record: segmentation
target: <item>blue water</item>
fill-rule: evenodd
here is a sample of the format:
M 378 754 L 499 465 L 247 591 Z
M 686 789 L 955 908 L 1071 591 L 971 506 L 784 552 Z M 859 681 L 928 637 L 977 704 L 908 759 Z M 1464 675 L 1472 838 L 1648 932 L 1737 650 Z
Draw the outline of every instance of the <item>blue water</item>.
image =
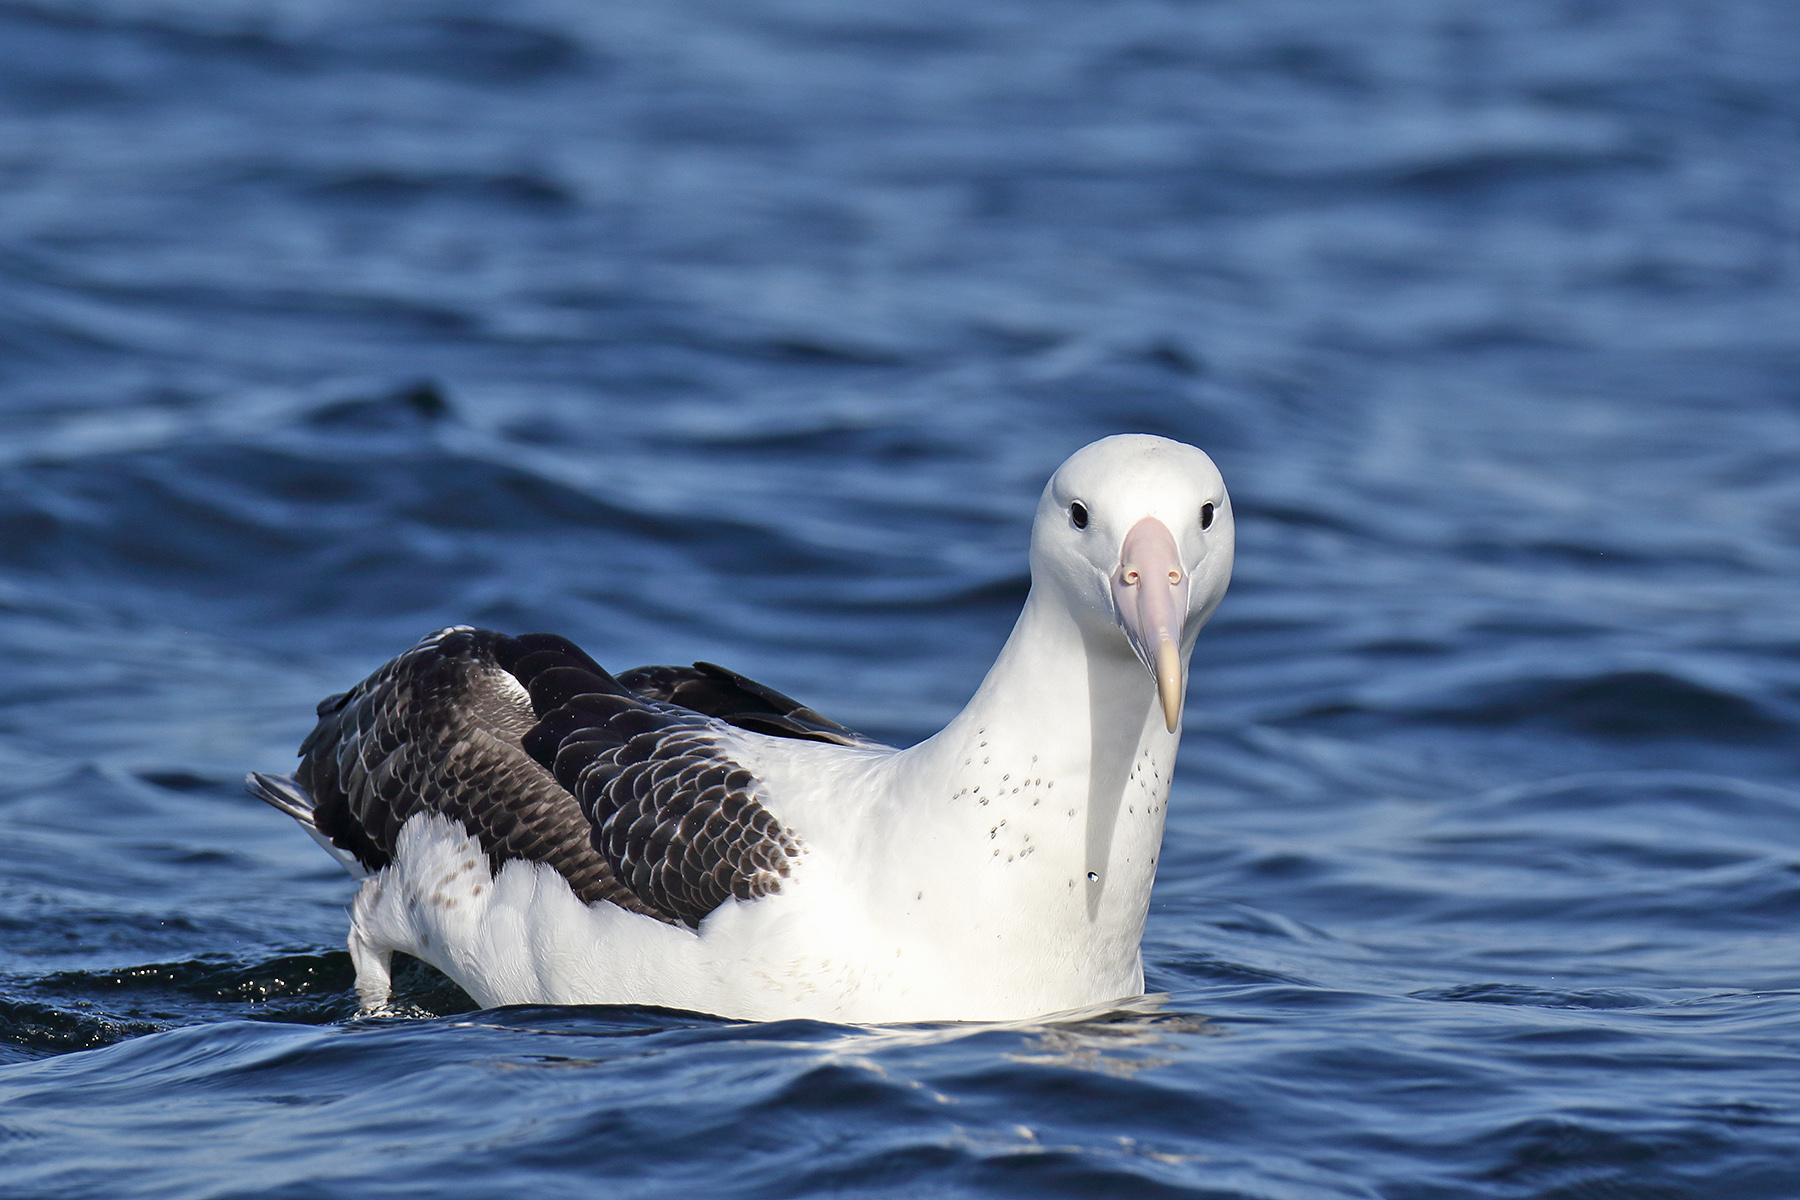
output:
M 1099 0 L 406 3 L 363 0 L 7 0 L 0 11 L 0 1185 L 5 1197 L 1176 1196 L 1657 1199 L 1800 1197 L 1800 9 L 1785 0 Z M 1238 577 L 1196 653 L 1186 735 L 1145 947 L 1151 999 L 1020 1027 L 747 1025 L 651 1009 L 481 1011 L 424 967 L 400 980 L 413 1019 L 356 1021 L 342 939 L 351 884 L 293 825 L 240 793 L 245 769 L 286 769 L 318 699 L 444 623 L 565 632 L 609 664 L 714 659 L 859 728 L 902 743 L 933 732 L 972 692 L 1023 599 L 1027 526 L 1042 479 L 1076 446 L 1127 429 L 1195 441 L 1222 465 L 1239 515 Z

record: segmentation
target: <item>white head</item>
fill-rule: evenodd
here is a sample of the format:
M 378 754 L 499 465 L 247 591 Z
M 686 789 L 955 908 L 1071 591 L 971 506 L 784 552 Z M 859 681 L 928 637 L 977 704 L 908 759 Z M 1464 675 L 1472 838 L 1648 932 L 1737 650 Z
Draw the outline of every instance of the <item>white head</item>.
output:
M 1229 497 L 1217 468 L 1205 453 L 1192 446 L 1152 435 L 1126 434 L 1101 439 L 1076 452 L 1053 475 L 1042 494 L 1031 537 L 1032 584 L 1059 593 L 1080 626 L 1091 651 L 1137 657 L 1155 681 L 1169 732 L 1176 730 L 1184 695 L 1186 667 L 1197 633 L 1216 608 L 1228 586 L 1234 555 L 1234 526 Z

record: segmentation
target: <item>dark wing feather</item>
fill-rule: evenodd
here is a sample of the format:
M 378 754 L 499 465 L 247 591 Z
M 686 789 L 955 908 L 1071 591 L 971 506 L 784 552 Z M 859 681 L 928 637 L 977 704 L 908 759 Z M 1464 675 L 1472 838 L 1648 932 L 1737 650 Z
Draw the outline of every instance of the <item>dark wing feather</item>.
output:
M 592 827 L 593 845 L 636 896 L 662 914 L 692 927 L 728 899 L 752 900 L 777 892 L 801 850 L 800 841 L 759 803 L 760 785 L 751 773 L 733 760 L 717 723 L 698 713 L 640 695 L 601 673 L 566 666 L 537 673 L 530 682 L 533 707 L 544 716 L 523 744 L 579 802 Z
M 314 801 L 313 819 L 319 831 L 373 872 L 388 864 L 405 819 L 422 810 L 457 818 L 488 853 L 494 869 L 512 857 L 545 862 L 561 873 L 582 901 L 607 900 L 636 912 L 660 916 L 623 884 L 593 846 L 580 804 L 520 747 L 536 718 L 507 666 L 534 653 L 598 670 L 588 657 L 564 641 L 539 634 L 519 640 L 484 631 L 457 629 L 434 635 L 382 667 L 350 691 L 321 702 L 318 724 L 302 746 L 296 779 Z
M 849 746 L 868 746 L 876 743 L 773 689 L 712 663 L 698 662 L 691 667 L 667 666 L 642 666 L 619 674 L 617 681 L 642 697 L 685 708 L 745 729 L 777 736 L 829 742 Z
M 759 782 L 729 755 L 714 719 L 765 733 L 855 746 L 869 742 L 781 694 L 716 666 L 639 668 L 616 680 L 571 642 L 551 634 L 507 635 L 459 627 L 433 634 L 349 691 L 320 703 L 318 725 L 303 745 L 296 779 L 313 799 L 315 827 L 373 872 L 389 864 L 403 822 L 420 810 L 457 818 L 487 851 L 494 868 L 511 857 L 546 862 L 560 872 L 583 901 L 606 900 L 634 912 L 693 927 L 728 898 L 752 900 L 776 892 L 800 850 L 799 841 L 758 802 Z

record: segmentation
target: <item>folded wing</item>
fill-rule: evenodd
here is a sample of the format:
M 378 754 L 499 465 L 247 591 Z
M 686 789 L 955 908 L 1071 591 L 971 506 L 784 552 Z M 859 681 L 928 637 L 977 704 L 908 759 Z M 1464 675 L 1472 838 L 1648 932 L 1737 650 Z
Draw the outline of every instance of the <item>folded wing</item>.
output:
M 733 727 L 778 736 L 861 746 L 874 744 L 771 689 L 712 665 L 637 668 L 615 679 L 565 638 L 454 628 L 430 636 L 352 689 L 319 705 L 320 722 L 303 745 L 296 780 L 312 798 L 317 831 L 373 872 L 388 865 L 404 822 L 417 811 L 436 812 L 459 820 L 486 850 L 495 869 L 510 858 L 544 862 L 558 871 L 583 901 L 604 900 L 669 923 L 693 927 L 727 899 L 753 900 L 778 891 L 804 847 L 762 804 L 762 784 L 732 756 Z

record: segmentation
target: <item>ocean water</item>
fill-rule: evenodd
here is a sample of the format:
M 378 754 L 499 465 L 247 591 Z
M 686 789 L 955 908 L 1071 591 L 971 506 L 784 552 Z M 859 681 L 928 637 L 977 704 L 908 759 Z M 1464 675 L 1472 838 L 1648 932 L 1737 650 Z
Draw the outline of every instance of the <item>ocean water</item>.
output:
M 0 1195 L 23 1198 L 1045 1196 L 1641 1200 L 1800 1197 L 1800 9 L 1782 0 L 1197 0 L 607 3 L 600 0 L 5 0 L 0 17 Z M 1196 651 L 1183 750 L 1145 946 L 1150 998 L 1016 1025 L 752 1025 L 648 1008 L 480 1011 L 425 967 L 401 978 L 410 1019 L 355 1020 L 343 935 L 352 884 L 290 822 L 240 793 L 246 769 L 287 770 L 317 701 L 442 624 L 563 632 L 610 665 L 714 659 L 899 743 L 931 733 L 970 695 L 1019 607 L 1034 496 L 1060 458 L 1096 436 L 1135 429 L 1194 441 L 1219 461 L 1239 514 L 1237 581 Z

